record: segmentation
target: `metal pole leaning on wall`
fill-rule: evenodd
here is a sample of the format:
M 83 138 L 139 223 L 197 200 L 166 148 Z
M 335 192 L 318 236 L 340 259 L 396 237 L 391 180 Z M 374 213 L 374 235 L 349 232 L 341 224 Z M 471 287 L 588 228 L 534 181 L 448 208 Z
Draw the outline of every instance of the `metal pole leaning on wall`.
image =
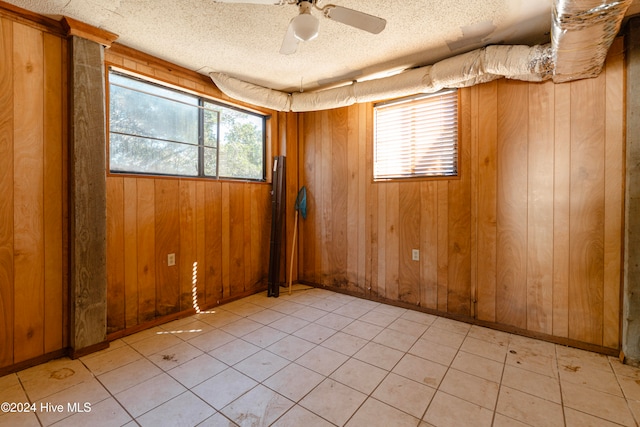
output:
M 284 208 L 285 172 L 285 156 L 276 156 L 274 159 L 272 188 L 272 221 L 270 247 L 270 257 L 268 279 L 268 288 L 267 297 L 279 297 L 279 283 L 281 259 L 282 235 L 282 231 L 284 216 Z

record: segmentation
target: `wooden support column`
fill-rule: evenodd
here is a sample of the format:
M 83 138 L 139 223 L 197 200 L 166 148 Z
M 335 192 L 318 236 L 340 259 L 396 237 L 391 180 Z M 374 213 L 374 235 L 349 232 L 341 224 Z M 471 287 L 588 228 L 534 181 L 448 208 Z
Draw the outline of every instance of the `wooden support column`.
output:
M 108 32 L 106 42 L 102 42 L 103 31 L 66 18 L 62 22 L 67 27 L 71 45 L 70 86 L 70 230 L 71 265 L 70 278 L 70 344 L 72 357 L 77 357 L 108 346 L 106 339 L 107 276 L 106 271 L 106 131 L 105 108 L 104 50 L 116 37 Z
M 640 17 L 635 17 L 629 21 L 626 35 L 627 67 L 626 86 L 626 170 L 625 223 L 624 297 L 623 318 L 623 330 L 622 343 L 626 362 L 636 365 L 640 364 Z

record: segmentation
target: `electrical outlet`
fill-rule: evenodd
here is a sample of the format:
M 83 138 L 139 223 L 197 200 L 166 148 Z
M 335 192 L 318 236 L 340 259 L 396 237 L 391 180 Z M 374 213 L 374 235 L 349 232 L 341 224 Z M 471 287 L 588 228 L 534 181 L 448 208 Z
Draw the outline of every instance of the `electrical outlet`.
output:
M 167 261 L 167 265 L 170 266 L 174 266 L 176 262 L 175 257 L 175 253 L 170 253 L 172 254 L 168 254 Z
M 412 260 L 415 261 L 419 261 L 419 249 L 412 249 Z

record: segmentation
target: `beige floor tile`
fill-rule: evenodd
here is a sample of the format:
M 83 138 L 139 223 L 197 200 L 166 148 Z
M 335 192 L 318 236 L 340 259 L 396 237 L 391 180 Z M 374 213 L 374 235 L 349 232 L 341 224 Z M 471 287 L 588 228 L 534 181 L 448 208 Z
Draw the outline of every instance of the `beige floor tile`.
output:
M 412 335 L 408 335 L 398 331 L 391 329 L 387 328 L 380 332 L 373 340 L 374 342 L 405 352 L 409 350 L 417 340 L 417 337 Z
M 256 353 L 261 350 L 261 348 L 242 339 L 237 338 L 227 343 L 208 352 L 209 355 L 229 365 L 233 365 Z
M 308 410 L 298 405 L 296 405 L 275 422 L 271 427 L 299 427 L 303 426 L 312 427 L 333 427 L 334 425 Z
M 107 391 L 97 380 L 92 378 L 86 381 L 68 388 L 60 392 L 48 396 L 41 400 L 35 402 L 38 416 L 43 425 L 49 425 L 73 415 L 75 410 L 80 408 L 85 410 L 85 404 L 89 404 L 89 408 L 110 397 L 110 395 Z M 42 408 L 53 408 L 58 407 L 64 408 L 60 411 L 48 410 L 49 409 L 42 410 Z
M 432 325 L 421 337 L 422 339 L 442 345 L 454 348 L 455 349 L 459 349 L 465 338 L 465 335 L 449 331 L 445 329 L 439 328 Z
M 560 345 L 556 345 L 556 352 L 559 369 L 564 366 L 573 367 L 580 367 L 583 369 L 596 369 L 603 370 L 610 373 L 612 370 L 608 357 L 604 355 L 573 348 Z
M 384 327 L 379 326 L 359 320 L 355 320 L 341 331 L 342 332 L 368 340 L 372 339 L 384 329 Z
M 296 360 L 297 363 L 305 367 L 325 376 L 329 375 L 345 362 L 349 358 L 345 355 L 321 346 L 317 346 Z
M 556 359 L 556 348 L 555 344 L 517 335 L 512 335 L 509 344 L 509 350 L 515 350 L 518 354 L 523 355 L 541 356 Z
M 636 423 L 640 424 L 640 402 L 638 401 L 629 400 L 627 403 L 630 410 L 633 415 L 633 416 L 636 421 Z
M 470 374 L 498 383 L 500 383 L 502 377 L 502 373 L 504 365 L 498 362 L 479 356 L 461 351 L 457 353 L 451 367 Z
M 310 322 L 314 322 L 329 313 L 327 311 L 312 307 L 306 306 L 298 310 L 292 314 L 294 316 Z
M 627 364 L 622 363 L 617 357 L 609 357 L 608 359 L 611 367 L 618 376 L 624 376 L 631 377 L 635 379 L 640 379 L 640 368 Z
M 280 356 L 288 360 L 292 361 L 297 359 L 315 347 L 316 345 L 306 340 L 292 335 L 289 335 L 268 347 L 267 350 Z
M 507 346 L 505 345 L 496 344 L 470 337 L 467 337 L 464 341 L 460 348 L 460 350 L 502 363 L 505 362 L 507 351 Z
M 560 386 L 558 379 L 550 377 L 523 369 L 508 365 L 506 365 L 503 373 L 502 384 L 511 388 L 557 403 L 561 403 Z
M 334 330 L 339 331 L 353 322 L 354 319 L 349 317 L 334 313 L 329 313 L 318 320 L 314 323 L 330 328 Z
M 273 307 L 272 309 L 279 312 L 287 315 L 291 315 L 305 307 L 303 304 L 297 303 L 294 301 L 283 301 L 283 302 Z
M 36 401 L 69 388 L 80 383 L 91 380 L 93 376 L 83 364 L 80 360 L 71 360 L 67 358 L 61 358 L 18 372 L 18 376 L 27 395 L 30 401 Z
M 388 326 L 388 329 L 394 330 L 413 337 L 416 338 L 420 337 L 428 328 L 428 325 L 412 321 L 402 317 L 397 319 Z
M 203 352 L 209 352 L 219 347 L 236 339 L 236 336 L 220 329 L 216 329 L 193 338 L 187 342 Z M 257 325 L 261 325 L 260 324 L 253 322 Z M 242 320 L 233 323 L 241 322 Z
M 429 423 L 439 427 L 456 427 L 470 425 L 471 421 L 474 427 L 482 427 L 491 425 L 493 412 L 482 407 L 442 392 L 438 391 L 432 400 L 430 405 L 425 415 L 424 420 Z
M 315 344 L 319 344 L 327 339 L 336 333 L 336 330 L 314 323 L 312 323 L 304 327 L 293 333 L 293 335 L 306 340 L 310 342 Z
M 351 356 L 364 347 L 368 342 L 367 340 L 341 332 L 338 332 L 320 344 L 324 347 L 328 348 L 346 355 Z
M 266 309 L 264 307 L 254 304 L 248 302 L 244 302 L 244 300 L 240 300 L 233 303 L 227 304 L 221 307 L 225 310 L 242 317 L 247 317 Z
M 440 384 L 447 370 L 446 366 L 406 353 L 393 369 L 394 373 L 419 382 L 430 387 L 437 388 Z
M 235 337 L 242 337 L 264 326 L 261 323 L 253 321 L 247 318 L 242 318 L 235 321 L 227 324 L 219 328 L 220 330 L 232 335 Z
M 142 358 L 143 356 L 138 352 L 125 343 L 123 345 L 113 349 L 109 348 L 81 358 L 80 359 L 94 375 L 99 375 L 120 367 Z
M 499 388 L 499 384 L 452 368 L 447 371 L 447 372 L 439 387 L 440 390 L 465 400 L 493 411 L 495 407 L 498 395 Z
M 35 412 L 16 412 L 14 413 L 6 413 L 4 414 L 0 413 L 0 427 L 39 427 L 42 425 L 38 419 Z
M 375 307 L 371 310 L 376 312 L 391 315 L 397 318 L 402 316 L 408 311 L 407 309 L 391 305 L 384 304 L 380 304 Z
M 195 315 L 194 318 L 202 321 L 216 328 L 219 328 L 236 321 L 242 319 L 242 317 L 227 311 L 221 310 L 211 310 L 207 312 Z
M 125 343 L 130 345 L 133 343 L 161 334 L 166 331 L 159 327 L 154 327 L 123 337 L 122 340 Z
M 531 425 L 526 424 L 498 413 L 494 413 L 494 419 L 492 427 L 527 427 Z
M 242 427 L 251 427 L 268 426 L 290 409 L 294 404 L 292 401 L 262 385 L 259 385 L 254 388 L 222 409 L 222 413 Z
M 622 397 L 623 394 L 617 379 L 611 368 L 607 371 L 603 369 L 588 367 L 583 367 L 579 365 L 566 365 L 559 361 L 559 374 L 562 384 L 569 382 L 575 384 L 592 388 L 596 390 L 608 393 Z
M 335 371 L 331 374 L 330 378 L 368 395 L 376 388 L 389 372 L 366 363 L 352 358 L 347 361 Z
M 110 393 L 115 394 L 134 386 L 160 374 L 162 370 L 145 358 L 138 360 L 129 364 L 113 370 L 99 376 L 98 378 L 103 385 L 108 389 Z
M 90 412 L 77 413 L 63 420 L 54 426 L 75 427 L 97 426 L 104 427 L 117 427 L 122 426 L 130 422 L 131 418 L 119 403 L 113 398 L 109 398 L 92 406 Z
M 558 404 L 519 391 L 505 386 L 501 386 L 496 412 L 530 425 L 543 427 L 547 426 L 551 427 L 562 426 L 564 422 L 562 406 Z
M 257 385 L 258 383 L 245 375 L 232 368 L 228 369 L 205 381 L 190 390 L 218 410 L 219 410 L 233 401 L 237 398 Z
M 283 332 L 268 326 L 264 326 L 244 336 L 243 335 L 242 339 L 262 348 L 265 348 L 287 336 L 287 334 Z
M 358 319 L 360 321 L 365 322 L 384 328 L 388 326 L 400 316 L 379 311 L 374 310 L 365 314 Z
M 447 331 L 465 335 L 469 332 L 471 326 L 470 324 L 442 317 L 438 317 L 433 323 L 432 326 L 438 328 L 447 330 Z
M 356 411 L 364 401 L 368 397 L 364 394 L 330 379 L 326 379 L 306 396 L 300 401 L 300 405 L 323 418 L 335 424 L 340 426 L 344 425 L 347 421 Z
M 551 377 L 555 378 L 559 377 L 556 358 L 531 352 L 524 350 L 516 350 L 510 348 L 507 353 L 506 364 L 534 372 Z
M 132 416 L 137 417 L 162 404 L 186 391 L 186 388 L 179 383 L 170 376 L 163 373 L 159 375 L 136 385 L 115 395 L 116 398 L 119 402 Z
M 132 348 L 144 356 L 149 356 L 179 344 L 184 341 L 174 335 L 161 331 L 154 335 L 138 341 L 136 341 L 130 344 Z
M 28 399 L 24 390 L 17 375 L 18 374 L 9 374 L 0 378 L 0 402 L 27 402 Z M 0 411 L 0 417 L 4 413 Z
M 628 406 L 624 398 L 601 392 L 590 388 L 569 383 L 562 383 L 562 392 L 564 406 L 601 418 L 620 424 L 627 426 L 631 426 L 636 425 L 634 421 Z
M 203 354 L 167 372 L 171 376 L 187 388 L 191 388 L 197 385 L 227 369 L 227 365 L 214 358 L 207 354 Z
M 338 301 L 326 298 L 322 300 L 314 302 L 315 303 L 310 304 L 311 307 L 317 308 L 326 311 L 330 312 L 335 310 L 343 306 L 345 303 Z
M 143 427 L 147 426 L 151 427 L 162 426 L 194 426 L 205 420 L 216 412 L 214 409 L 192 393 L 187 391 L 148 412 L 137 418 L 137 422 Z
M 286 316 L 285 314 L 271 309 L 266 309 L 256 313 L 248 317 L 250 320 L 258 322 L 264 325 L 267 325 L 281 319 Z
M 339 308 L 333 311 L 333 313 L 341 315 L 353 319 L 357 319 L 363 315 L 369 312 L 371 309 L 363 306 L 354 301 L 346 304 Z
M 259 382 L 263 381 L 290 363 L 288 360 L 266 350 L 261 350 L 261 351 L 252 355 L 233 366 L 237 370 Z
M 503 346 L 508 346 L 510 341 L 510 334 L 505 332 L 499 331 L 476 325 L 472 325 L 468 333 L 467 337 L 478 339 L 495 344 Z
M 353 356 L 355 358 L 371 364 L 386 370 L 391 370 L 398 362 L 402 358 L 404 354 L 403 352 L 391 348 L 374 342 L 370 342 Z
M 415 417 L 420 418 L 422 417 L 436 391 L 432 388 L 394 373 L 390 373 L 376 389 L 372 395 L 373 397 Z
M 640 401 L 640 384 L 639 380 L 629 377 L 623 376 L 619 376 L 618 379 L 620 385 L 623 391 L 625 397 L 629 400 Z
M 294 316 L 288 316 L 288 315 L 276 321 L 271 323 L 269 326 L 279 330 L 288 334 L 293 333 L 306 326 L 310 324 L 310 322 Z
M 186 341 L 197 336 L 210 331 L 214 329 L 214 327 L 200 320 L 190 317 L 180 319 L 166 324 L 160 325 L 160 328 L 168 333 L 173 335 Z
M 415 427 L 419 421 L 419 419 L 390 406 L 373 398 L 368 398 L 347 423 L 346 427 L 363 427 L 380 426 L 409 427 Z
M 420 311 L 407 310 L 401 317 L 401 318 L 427 326 L 431 325 L 438 317 L 427 313 L 419 312 Z
M 418 339 L 414 345 L 409 349 L 408 353 L 448 366 L 452 363 L 458 351 L 456 348 L 450 347 L 423 339 Z
M 302 366 L 293 363 L 288 365 L 273 375 L 264 382 L 264 385 L 295 402 L 297 402 L 301 399 L 325 379 L 325 376 L 321 375 Z
M 595 417 L 575 410 L 570 408 L 565 408 L 565 415 L 566 427 L 615 427 L 619 425 L 600 418 Z
M 203 352 L 187 342 L 182 342 L 174 346 L 161 351 L 148 357 L 152 362 L 165 371 L 172 369 L 178 366 L 203 354 Z

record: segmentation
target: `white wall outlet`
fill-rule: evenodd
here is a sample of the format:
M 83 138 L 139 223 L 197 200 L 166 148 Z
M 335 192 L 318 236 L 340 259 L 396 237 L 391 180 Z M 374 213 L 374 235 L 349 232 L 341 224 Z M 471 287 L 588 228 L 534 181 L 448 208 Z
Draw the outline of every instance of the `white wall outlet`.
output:
M 412 260 L 415 261 L 419 261 L 419 255 L 420 257 L 419 251 L 420 253 L 419 249 L 412 249 Z
M 175 257 L 175 253 L 170 253 L 172 254 L 168 254 L 167 259 L 167 265 L 170 266 L 174 266 L 176 262 Z

